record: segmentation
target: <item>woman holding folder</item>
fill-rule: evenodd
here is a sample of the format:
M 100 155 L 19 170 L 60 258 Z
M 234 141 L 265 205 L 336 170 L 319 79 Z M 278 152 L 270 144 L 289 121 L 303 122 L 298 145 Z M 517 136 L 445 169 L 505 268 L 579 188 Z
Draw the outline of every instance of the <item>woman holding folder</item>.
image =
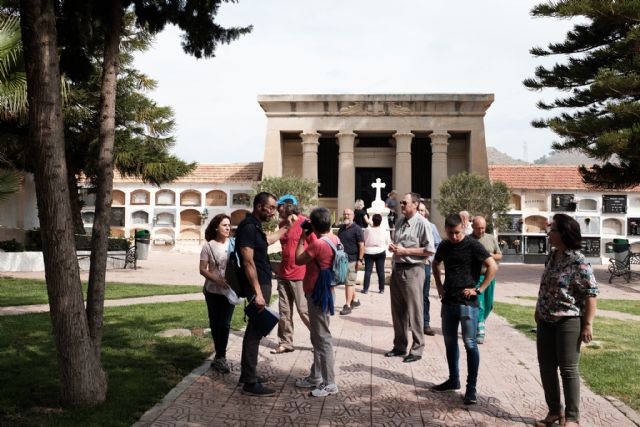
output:
M 234 243 L 229 237 L 230 233 L 230 217 L 225 214 L 218 214 L 211 221 L 205 231 L 206 242 L 201 250 L 199 267 L 200 273 L 205 279 L 203 291 L 207 305 L 210 327 L 215 350 L 215 357 L 210 366 L 219 373 L 229 373 L 230 369 L 226 360 L 226 350 L 229 337 L 231 320 L 235 306 L 229 301 L 227 294 L 231 290 L 225 281 L 225 271 L 229 250 L 229 245 Z

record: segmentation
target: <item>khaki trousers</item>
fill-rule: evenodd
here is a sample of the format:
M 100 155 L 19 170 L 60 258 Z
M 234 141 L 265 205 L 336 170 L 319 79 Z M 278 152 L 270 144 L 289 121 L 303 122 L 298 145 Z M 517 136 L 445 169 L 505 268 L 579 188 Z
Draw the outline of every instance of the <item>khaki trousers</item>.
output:
M 307 302 L 303 289 L 303 284 L 301 280 L 296 280 L 278 279 L 278 285 L 279 307 L 280 319 L 278 325 L 278 335 L 280 345 L 288 349 L 294 350 L 293 341 L 294 326 L 293 319 L 293 306 L 295 305 L 303 323 L 309 328 L 309 318 Z
M 393 268 L 391 279 L 390 295 L 392 319 L 394 331 L 394 349 L 406 353 L 408 342 L 407 329 L 410 329 L 413 340 L 410 353 L 417 356 L 421 356 L 425 345 L 423 326 L 423 286 L 425 278 L 424 263 L 412 264 L 406 264 L 396 263 Z
M 308 301 L 310 324 L 310 337 L 314 352 L 313 362 L 309 376 L 314 381 L 318 381 L 322 378 L 322 383 L 326 385 L 335 384 L 335 378 L 334 367 L 335 361 L 334 352 L 332 344 L 332 337 L 330 329 L 330 313 L 323 313 L 320 307 L 315 305 L 309 296 Z

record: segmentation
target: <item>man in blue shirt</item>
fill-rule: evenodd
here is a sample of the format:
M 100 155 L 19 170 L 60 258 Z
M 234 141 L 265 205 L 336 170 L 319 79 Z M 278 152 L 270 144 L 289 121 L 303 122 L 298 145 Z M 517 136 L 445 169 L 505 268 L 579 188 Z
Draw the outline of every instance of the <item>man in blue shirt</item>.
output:
M 434 256 L 432 255 L 427 258 L 425 265 L 425 279 L 423 289 L 424 315 L 424 334 L 430 336 L 434 336 L 435 334 L 434 330 L 430 327 L 430 302 L 429 298 L 431 277 L 431 266 Z M 421 202 L 419 206 L 418 211 L 427 221 L 429 223 L 431 228 L 434 246 L 436 250 L 441 241 L 441 238 L 436 226 L 428 220 L 430 214 L 424 203 Z

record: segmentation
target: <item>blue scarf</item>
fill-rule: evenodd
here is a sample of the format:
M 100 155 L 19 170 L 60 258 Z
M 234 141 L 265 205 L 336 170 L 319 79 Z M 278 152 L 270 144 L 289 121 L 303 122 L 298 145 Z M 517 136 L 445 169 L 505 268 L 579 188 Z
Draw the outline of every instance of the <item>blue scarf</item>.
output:
M 332 288 L 333 272 L 331 268 L 326 269 L 320 269 L 318 278 L 315 285 L 311 298 L 314 303 L 322 309 L 322 313 L 330 312 L 330 315 L 334 315 L 334 305 Z

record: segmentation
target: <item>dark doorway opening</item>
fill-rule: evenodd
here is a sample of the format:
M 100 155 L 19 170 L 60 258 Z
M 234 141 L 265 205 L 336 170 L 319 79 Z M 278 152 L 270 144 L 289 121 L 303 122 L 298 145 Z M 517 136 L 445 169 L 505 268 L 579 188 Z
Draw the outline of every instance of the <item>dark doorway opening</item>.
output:
M 392 174 L 392 168 L 356 168 L 355 181 L 355 193 L 356 199 L 361 199 L 365 202 L 365 206 L 367 209 L 371 207 L 371 203 L 375 200 L 376 190 L 370 184 L 375 183 L 377 178 L 381 178 L 381 182 L 386 183 L 386 187 L 381 189 L 381 199 L 385 202 L 387 193 L 393 189 Z

